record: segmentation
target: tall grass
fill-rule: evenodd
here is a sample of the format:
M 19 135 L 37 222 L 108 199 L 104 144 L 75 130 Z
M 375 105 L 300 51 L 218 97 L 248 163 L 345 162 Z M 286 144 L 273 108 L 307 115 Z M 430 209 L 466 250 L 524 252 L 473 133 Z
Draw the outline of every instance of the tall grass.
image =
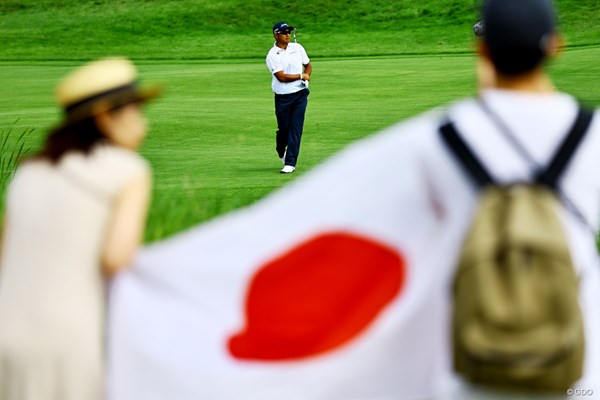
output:
M 36 130 L 33 128 L 28 128 L 18 131 L 10 129 L 0 129 L 0 191 L 6 194 L 6 190 L 13 176 L 19 162 L 30 153 L 32 149 L 28 141 L 29 137 Z M 4 196 L 1 197 L 0 204 L 0 211 L 4 211 Z M 19 121 L 17 120 L 15 124 Z

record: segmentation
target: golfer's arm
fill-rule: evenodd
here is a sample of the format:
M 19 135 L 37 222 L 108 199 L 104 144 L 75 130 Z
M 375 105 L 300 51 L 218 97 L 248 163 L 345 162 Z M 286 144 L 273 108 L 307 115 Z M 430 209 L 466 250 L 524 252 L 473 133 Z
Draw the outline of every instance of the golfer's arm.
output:
M 274 76 L 281 82 L 291 82 L 298 81 L 300 78 L 301 80 L 300 75 L 302 75 L 304 79 L 306 77 L 305 73 L 301 74 L 286 74 L 282 72 L 284 71 L 279 71 L 274 74 Z
M 309 62 L 308 64 L 304 65 L 304 73 L 309 75 L 309 79 L 307 80 L 310 80 L 310 76 L 312 73 L 312 64 Z

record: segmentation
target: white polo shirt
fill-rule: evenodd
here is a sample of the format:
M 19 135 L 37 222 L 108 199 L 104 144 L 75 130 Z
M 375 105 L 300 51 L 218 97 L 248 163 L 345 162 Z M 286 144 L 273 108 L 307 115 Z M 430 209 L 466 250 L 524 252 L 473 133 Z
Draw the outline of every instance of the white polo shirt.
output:
M 275 73 L 282 71 L 286 74 L 301 74 L 303 71 L 303 65 L 309 64 L 310 60 L 303 46 L 297 43 L 289 43 L 286 49 L 282 49 L 274 45 L 270 50 L 266 58 L 266 63 L 272 75 L 272 89 L 275 94 L 289 94 L 294 93 L 306 88 L 299 80 L 292 82 L 281 82 L 275 77 Z

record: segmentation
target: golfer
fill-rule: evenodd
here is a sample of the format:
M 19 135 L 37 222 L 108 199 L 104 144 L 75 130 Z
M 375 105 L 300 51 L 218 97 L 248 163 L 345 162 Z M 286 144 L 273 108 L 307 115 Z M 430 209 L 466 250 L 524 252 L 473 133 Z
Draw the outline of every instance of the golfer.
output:
M 291 33 L 296 29 L 284 22 L 279 22 L 272 27 L 275 43 L 266 57 L 266 63 L 272 75 L 272 89 L 275 94 L 275 109 L 278 127 L 276 135 L 276 149 L 278 157 L 282 159 L 284 166 L 280 173 L 294 173 L 298 158 L 309 92 L 308 84 L 312 70 L 310 60 L 303 46 L 295 42 L 290 43 Z
M 147 123 L 142 114 L 141 103 L 159 94 L 158 88 L 141 88 L 136 85 L 136 69 L 127 59 L 111 58 L 93 62 L 73 71 L 58 85 L 57 100 L 64 113 L 64 120 L 47 138 L 40 153 L 20 165 L 8 189 L 0 269 L 0 400 L 51 400 L 104 400 L 104 332 L 106 280 L 129 264 L 142 239 L 152 176 L 147 162 L 136 152 L 147 132 Z

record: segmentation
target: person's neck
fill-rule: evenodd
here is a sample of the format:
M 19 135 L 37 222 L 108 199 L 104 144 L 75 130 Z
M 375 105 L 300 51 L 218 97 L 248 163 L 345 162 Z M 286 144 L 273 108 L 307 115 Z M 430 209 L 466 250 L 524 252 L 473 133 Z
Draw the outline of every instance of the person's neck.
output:
M 286 43 L 276 42 L 276 46 L 280 48 L 285 50 L 286 49 L 287 49 L 288 44 Z
M 495 87 L 501 89 L 539 93 L 551 93 L 556 91 L 556 88 L 546 73 L 542 69 L 538 68 L 533 71 L 515 76 L 496 75 L 496 80 Z

